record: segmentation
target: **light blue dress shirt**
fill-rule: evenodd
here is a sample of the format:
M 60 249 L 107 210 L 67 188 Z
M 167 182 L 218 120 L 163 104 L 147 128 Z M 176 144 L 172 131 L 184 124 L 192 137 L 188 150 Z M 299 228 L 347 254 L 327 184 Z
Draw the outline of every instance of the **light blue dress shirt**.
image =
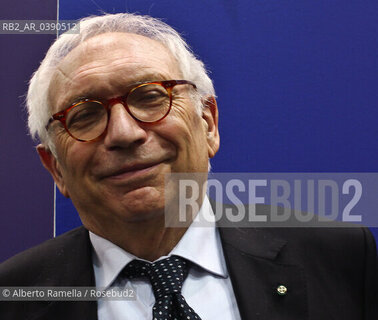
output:
M 185 258 L 196 264 L 190 270 L 182 289 L 182 294 L 188 303 L 203 320 L 241 320 L 231 282 L 228 274 L 218 231 L 215 226 L 215 222 L 206 223 L 206 227 L 195 222 L 194 221 L 182 238 L 169 255 L 177 255 Z M 119 274 L 130 261 L 137 258 L 109 241 L 90 232 L 90 238 L 93 248 L 93 262 L 96 285 L 98 287 L 108 288 L 113 286 L 130 287 L 136 292 L 136 300 L 98 300 L 98 320 L 152 320 L 152 310 L 155 300 L 151 285 L 148 280 L 143 279 L 130 281 L 126 279 L 120 279 Z M 213 216 L 211 206 L 206 196 L 197 218 Z M 165 258 L 161 256 L 158 260 Z

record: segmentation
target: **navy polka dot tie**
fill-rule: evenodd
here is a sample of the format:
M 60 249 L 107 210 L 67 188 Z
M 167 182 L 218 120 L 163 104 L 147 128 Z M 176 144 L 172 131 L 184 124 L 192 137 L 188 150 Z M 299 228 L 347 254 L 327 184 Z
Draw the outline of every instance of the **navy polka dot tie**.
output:
M 177 256 L 172 256 L 165 259 L 152 263 L 139 260 L 132 260 L 123 270 L 123 275 L 129 279 L 140 278 L 145 277 L 151 282 L 156 302 L 153 307 L 153 320 L 200 320 L 200 318 L 188 304 L 181 293 L 182 285 L 188 273 L 188 262 L 182 258 Z

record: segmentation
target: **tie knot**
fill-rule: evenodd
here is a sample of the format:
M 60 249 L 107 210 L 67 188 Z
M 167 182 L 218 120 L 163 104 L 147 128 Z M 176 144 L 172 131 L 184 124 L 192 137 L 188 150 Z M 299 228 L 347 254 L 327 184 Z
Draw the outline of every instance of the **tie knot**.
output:
M 147 277 L 151 283 L 156 300 L 167 295 L 181 292 L 183 282 L 185 279 L 188 273 L 187 261 L 180 257 L 176 256 L 173 256 L 151 263 L 139 260 L 132 260 L 123 270 L 123 275 L 130 279 Z

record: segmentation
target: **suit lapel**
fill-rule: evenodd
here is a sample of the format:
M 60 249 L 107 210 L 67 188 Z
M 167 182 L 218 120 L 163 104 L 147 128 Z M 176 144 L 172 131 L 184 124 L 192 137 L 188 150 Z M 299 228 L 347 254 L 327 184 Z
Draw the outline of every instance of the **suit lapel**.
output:
M 54 259 L 44 266 L 43 271 L 40 273 L 43 278 L 38 280 L 39 285 L 46 286 L 61 287 L 91 287 L 95 286 L 95 282 L 91 256 L 91 246 L 88 231 L 82 227 L 69 233 L 57 248 L 58 251 L 56 257 L 59 257 Z M 96 301 L 78 301 L 66 302 L 54 301 L 41 304 L 41 306 L 30 319 L 46 320 L 49 319 L 84 319 L 97 320 L 97 305 Z
M 243 320 L 254 319 L 278 320 L 308 319 L 306 284 L 304 270 L 298 263 L 298 261 L 289 249 L 289 245 L 286 241 L 274 236 L 274 229 L 252 228 L 236 228 L 226 224 L 223 220 L 219 229 L 226 262 L 241 316 Z M 281 285 L 287 289 L 286 294 L 279 294 L 277 288 Z

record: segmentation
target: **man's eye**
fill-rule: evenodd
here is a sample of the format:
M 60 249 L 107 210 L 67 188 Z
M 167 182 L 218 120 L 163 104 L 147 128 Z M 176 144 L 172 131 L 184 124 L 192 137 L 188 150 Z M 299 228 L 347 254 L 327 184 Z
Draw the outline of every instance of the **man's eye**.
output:
M 142 107 L 154 106 L 160 103 L 165 102 L 163 101 L 170 98 L 166 90 L 162 86 L 158 85 L 148 85 L 139 87 L 133 91 L 131 93 L 128 98 L 127 102 L 129 106 Z
M 100 105 L 96 104 L 92 104 L 88 105 L 84 104 L 75 108 L 69 112 L 66 122 L 67 126 L 71 127 L 77 125 L 83 126 L 88 125 L 90 125 L 100 120 L 105 113 L 105 109 Z
M 139 96 L 139 100 L 142 101 L 154 101 L 156 100 L 165 98 L 167 96 L 163 93 L 165 92 L 155 90 L 154 91 L 150 91 L 146 92 Z

